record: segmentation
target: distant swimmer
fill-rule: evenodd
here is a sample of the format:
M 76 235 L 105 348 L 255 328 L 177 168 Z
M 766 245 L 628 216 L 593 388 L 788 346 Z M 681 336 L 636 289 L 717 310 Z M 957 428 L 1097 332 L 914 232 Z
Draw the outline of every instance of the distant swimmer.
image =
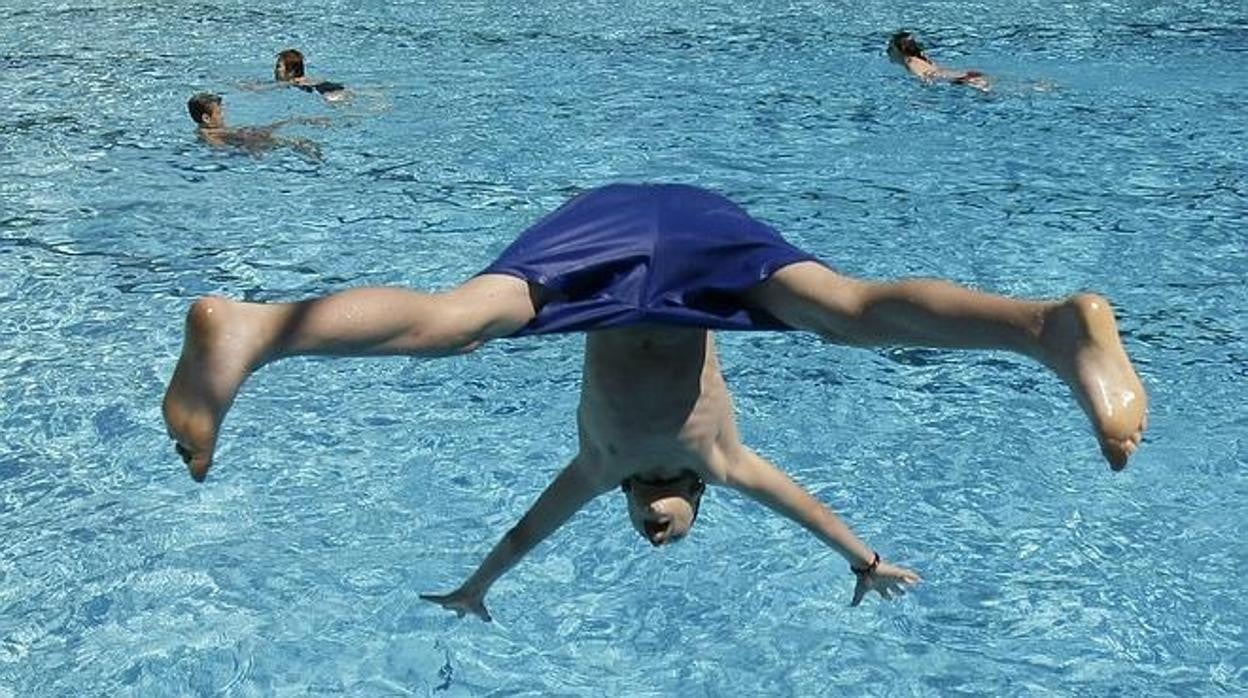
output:
M 940 81 L 969 86 L 987 92 L 990 88 L 988 77 L 982 72 L 975 70 L 954 70 L 940 66 L 927 56 L 924 48 L 910 32 L 900 31 L 892 35 L 888 43 L 887 52 L 892 61 L 901 65 L 909 72 L 927 82 L 936 82 Z
M 282 83 L 306 92 L 320 94 L 328 101 L 335 102 L 344 101 L 350 99 L 351 93 L 343 84 L 322 79 L 310 78 L 305 75 L 304 56 L 299 50 L 291 48 L 282 51 L 278 54 L 274 70 L 274 77 L 277 82 Z
M 265 126 L 227 127 L 222 99 L 218 94 L 204 92 L 194 95 L 187 102 L 188 113 L 196 124 L 199 137 L 207 144 L 217 147 L 234 147 L 252 154 L 257 154 L 283 147 L 287 147 L 315 160 L 321 160 L 320 148 L 313 142 L 303 138 L 287 138 L 274 135 L 274 131 L 286 125 L 297 123 L 320 125 L 328 123 L 326 118 L 298 118 L 282 120 Z
M 885 560 L 825 504 L 741 439 L 712 330 L 797 330 L 811 332 L 829 343 L 857 346 L 907 346 L 1010 351 L 1031 358 L 1069 386 L 1112 469 L 1121 470 L 1140 444 L 1145 425 L 1147 395 L 1121 343 L 1113 312 L 1105 298 L 1085 293 L 1058 300 L 1024 300 L 982 293 L 941 280 L 864 281 L 845 275 L 786 241 L 778 232 L 720 194 L 681 184 L 613 184 L 583 193 L 529 227 L 492 263 L 457 288 L 434 293 L 391 287 L 358 288 L 294 303 L 239 302 L 219 297 L 200 298 L 189 308 L 181 354 L 164 397 L 163 414 L 169 435 L 196 482 L 206 479 L 223 422 L 245 380 L 259 368 L 288 357 L 317 355 L 343 357 L 396 355 L 432 358 L 468 354 L 494 339 L 558 333 L 586 332 L 575 454 L 464 582 L 451 593 L 422 596 L 448 609 L 490 620 L 484 598 L 494 583 L 592 500 L 611 491 L 622 490 L 632 526 L 652 546 L 669 545 L 690 535 L 706 486 L 727 487 L 798 523 L 846 561 L 855 578 L 851 605 L 872 591 L 889 600 L 919 581 L 918 573 Z

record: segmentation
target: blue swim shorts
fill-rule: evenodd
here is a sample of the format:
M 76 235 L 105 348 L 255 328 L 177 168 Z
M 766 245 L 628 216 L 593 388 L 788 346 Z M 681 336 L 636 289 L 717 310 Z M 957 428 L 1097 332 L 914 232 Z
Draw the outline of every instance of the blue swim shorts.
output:
M 551 294 L 532 321 L 512 336 L 582 331 L 640 325 L 672 325 L 724 330 L 792 329 L 761 309 L 745 307 L 741 295 L 790 263 L 819 260 L 785 241 L 772 227 L 758 221 L 723 196 L 693 186 L 665 184 L 614 184 L 582 193 L 522 233 L 482 274 L 507 274 L 540 285 Z

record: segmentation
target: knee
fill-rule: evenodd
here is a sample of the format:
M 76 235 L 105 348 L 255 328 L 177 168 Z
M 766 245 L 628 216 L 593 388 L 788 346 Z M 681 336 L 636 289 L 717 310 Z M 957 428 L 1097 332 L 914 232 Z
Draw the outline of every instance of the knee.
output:
M 875 344 L 870 319 L 873 299 L 870 282 L 839 276 L 826 289 L 815 306 L 817 312 L 813 315 L 818 318 L 814 323 L 820 336 L 830 342 L 844 345 L 865 346 Z
M 835 286 L 835 292 L 830 295 L 829 304 L 835 314 L 849 321 L 860 322 L 867 316 L 874 298 L 874 290 L 876 285 L 872 282 L 845 277 L 839 277 Z
M 489 340 L 487 323 L 482 321 L 470 311 L 459 309 L 450 309 L 442 317 L 435 320 L 435 331 L 441 345 L 449 352 L 459 354 L 467 354 L 473 352 Z

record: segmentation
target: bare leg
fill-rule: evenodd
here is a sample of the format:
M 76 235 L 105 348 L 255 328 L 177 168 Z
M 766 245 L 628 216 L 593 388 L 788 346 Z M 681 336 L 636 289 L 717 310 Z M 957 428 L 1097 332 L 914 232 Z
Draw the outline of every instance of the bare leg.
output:
M 165 423 L 194 479 L 203 481 L 210 466 L 220 425 L 245 379 L 259 367 L 283 357 L 300 355 L 365 356 L 396 355 L 441 356 L 470 352 L 490 339 L 508 335 L 527 324 L 537 313 L 527 282 L 510 276 L 482 275 L 447 293 L 429 294 L 397 288 L 361 288 L 303 302 L 275 304 L 242 303 L 215 297 L 199 299 L 188 312 L 182 353 L 163 401 Z
M 1058 301 L 1025 301 L 976 292 L 944 281 L 920 279 L 888 283 L 868 282 L 845 277 L 811 261 L 787 266 L 753 291 L 749 299 L 791 326 L 816 332 L 831 342 L 856 345 L 897 344 L 949 348 L 1008 350 L 1027 355 L 1046 365 L 1068 384 L 1096 432 L 1103 453 L 1114 470 L 1121 470 L 1138 447 L 1147 421 L 1147 395 L 1121 344 L 1112 309 L 1104 298 L 1086 293 Z

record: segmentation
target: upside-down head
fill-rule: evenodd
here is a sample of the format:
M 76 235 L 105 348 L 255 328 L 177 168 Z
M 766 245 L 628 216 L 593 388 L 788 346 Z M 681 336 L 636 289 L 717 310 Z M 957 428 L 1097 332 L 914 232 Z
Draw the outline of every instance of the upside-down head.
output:
M 621 489 L 626 495 L 630 520 L 639 534 L 655 547 L 681 540 L 687 536 L 697 518 L 702 495 L 706 485 L 699 476 L 691 471 L 685 470 L 675 477 L 665 478 L 652 478 L 633 476 L 621 483 Z

